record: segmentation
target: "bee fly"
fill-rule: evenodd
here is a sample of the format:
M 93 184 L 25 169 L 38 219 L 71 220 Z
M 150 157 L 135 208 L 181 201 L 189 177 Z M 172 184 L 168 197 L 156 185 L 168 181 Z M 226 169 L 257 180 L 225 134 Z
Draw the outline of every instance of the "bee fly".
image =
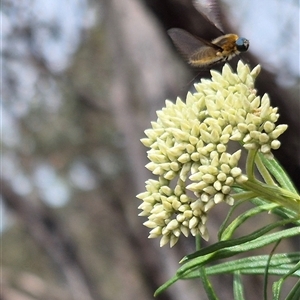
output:
M 189 64 L 194 67 L 203 69 L 208 68 L 216 64 L 229 60 L 233 57 L 241 52 L 246 52 L 249 46 L 249 41 L 245 38 L 239 37 L 235 34 L 225 34 L 220 31 L 220 36 L 209 41 L 201 38 L 200 37 L 196 37 L 184 30 L 179 28 L 173 28 L 168 30 L 168 33 L 176 47 Z

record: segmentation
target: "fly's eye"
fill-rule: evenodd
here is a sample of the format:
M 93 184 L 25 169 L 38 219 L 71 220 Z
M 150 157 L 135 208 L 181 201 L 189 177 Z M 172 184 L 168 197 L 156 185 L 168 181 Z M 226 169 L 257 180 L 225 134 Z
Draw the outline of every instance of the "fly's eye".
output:
M 236 46 L 238 51 L 243 52 L 247 51 L 249 47 L 249 41 L 245 38 L 238 38 L 236 41 Z

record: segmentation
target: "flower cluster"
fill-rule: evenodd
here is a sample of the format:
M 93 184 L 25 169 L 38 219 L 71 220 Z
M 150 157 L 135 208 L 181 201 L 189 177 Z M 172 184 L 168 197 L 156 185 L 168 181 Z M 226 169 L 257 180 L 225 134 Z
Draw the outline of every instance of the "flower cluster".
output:
M 222 74 L 211 70 L 212 80 L 202 79 L 200 83 L 195 85 L 196 93 L 188 93 L 185 103 L 178 98 L 175 104 L 167 100 L 166 105 L 162 110 L 157 112 L 157 122 L 152 122 L 152 128 L 145 131 L 147 137 L 141 140 L 144 145 L 151 149 L 147 152 L 150 162 L 146 166 L 154 175 L 158 176 L 158 180 L 147 180 L 146 185 L 146 191 L 136 196 L 143 201 L 139 208 L 143 211 L 138 215 L 149 217 L 144 225 L 151 229 L 149 238 L 161 237 L 160 246 L 170 243 L 171 248 L 177 241 L 182 232 L 187 237 L 190 233 L 194 236 L 200 234 L 204 239 L 208 240 L 208 233 L 206 225 L 208 212 L 214 205 L 223 202 L 233 205 L 232 187 L 246 182 L 247 178 L 238 166 L 241 155 L 241 149 L 231 154 L 228 147 L 230 141 L 237 141 L 247 150 L 256 149 L 267 155 L 271 155 L 271 150 L 279 148 L 280 142 L 276 139 L 287 129 L 286 125 L 274 125 L 279 116 L 276 108 L 271 107 L 268 95 L 261 97 L 257 96 L 254 87 L 255 79 L 259 73 L 260 66 L 256 67 L 251 71 L 247 65 L 239 61 L 236 75 L 228 65 L 223 66 Z

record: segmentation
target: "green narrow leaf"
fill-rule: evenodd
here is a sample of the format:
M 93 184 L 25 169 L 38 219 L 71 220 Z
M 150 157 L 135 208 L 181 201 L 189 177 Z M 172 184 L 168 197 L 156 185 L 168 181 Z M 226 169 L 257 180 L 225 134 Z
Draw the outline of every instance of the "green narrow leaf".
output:
M 200 275 L 201 280 L 204 288 L 205 290 L 209 300 L 218 300 L 218 298 L 215 293 L 213 288 L 206 274 L 206 271 L 204 267 L 200 267 L 199 269 Z
M 249 201 L 249 199 L 243 199 L 245 200 L 240 200 L 235 202 L 235 203 L 230 209 L 225 219 L 221 225 L 218 234 L 218 240 L 221 240 L 221 236 L 222 236 L 224 231 L 227 227 L 228 226 L 227 224 L 230 218 L 234 212 L 236 208 L 244 203 Z M 239 191 L 239 193 L 242 193 L 242 190 L 240 189 L 234 189 Z
M 236 271 L 239 271 L 244 274 L 253 274 L 252 270 L 259 270 L 256 274 L 263 274 L 266 266 L 269 255 L 258 255 L 239 259 L 217 264 L 206 268 L 206 273 L 209 275 L 221 274 L 228 273 L 232 273 Z M 279 275 L 285 274 L 293 268 L 294 268 L 295 264 L 299 262 L 300 258 L 300 252 L 294 252 L 296 253 L 278 254 L 274 254 L 269 264 L 269 269 L 273 275 L 276 270 L 281 273 Z M 300 277 L 300 269 L 294 273 L 294 275 Z
M 286 275 L 293 266 L 289 265 L 283 265 L 285 266 L 275 267 L 270 267 L 269 270 L 269 275 L 282 276 Z M 241 275 L 264 275 L 265 270 L 266 269 L 262 267 L 254 268 L 248 267 L 250 268 L 243 268 L 243 269 L 239 271 Z M 198 270 L 195 270 L 185 275 L 184 279 L 193 279 L 200 278 L 200 274 Z M 234 272 L 218 272 L 218 268 L 213 271 L 211 271 L 207 266 L 206 271 L 207 275 L 216 275 L 232 273 Z M 296 277 L 300 277 L 300 272 L 296 272 L 291 275 L 291 276 Z M 237 270 L 237 267 L 233 269 Z
M 278 240 L 275 244 L 268 258 L 264 274 L 264 285 L 263 290 L 264 296 L 264 300 L 266 300 L 268 299 L 267 294 L 267 289 L 269 273 L 269 269 L 271 261 L 273 255 L 275 250 L 281 241 L 282 240 Z
M 283 220 L 275 222 L 264 227 L 248 235 L 244 236 L 240 238 L 224 241 L 221 241 L 215 244 L 195 252 L 195 253 L 188 255 L 180 261 L 185 263 L 185 262 L 194 258 L 215 252 L 221 249 L 229 247 L 236 246 L 240 244 L 246 243 L 258 238 L 277 227 L 285 225 L 291 222 L 293 222 L 293 219 L 285 219 L 287 220 Z
M 300 261 L 298 261 L 298 263 L 284 276 L 283 279 L 284 280 L 294 273 L 295 272 L 299 270 L 300 270 Z
M 243 287 L 241 279 L 241 274 L 238 272 L 234 272 L 233 285 L 233 287 L 234 299 L 239 300 L 245 300 Z
M 273 297 L 274 300 L 279 300 L 281 289 L 281 283 L 278 281 L 274 283 L 272 287 Z
M 279 206 L 276 204 L 270 203 L 272 204 L 265 204 L 258 207 L 255 207 L 247 211 L 239 216 L 229 225 L 227 227 L 224 231 L 221 237 L 221 240 L 226 240 L 230 239 L 236 229 L 241 226 L 241 224 L 251 217 L 252 217 L 260 213 L 267 211 L 269 211 Z
M 242 274 L 251 274 L 264 275 L 265 269 L 269 255 L 257 255 L 259 256 L 254 256 L 238 259 L 217 264 L 206 268 L 206 274 L 212 276 L 210 275 L 215 275 L 233 273 L 238 271 Z M 273 275 L 279 275 L 281 276 L 287 274 L 300 260 L 300 252 L 294 252 L 292 253 L 284 253 L 274 254 L 269 264 L 269 273 Z M 194 271 L 184 278 L 196 278 L 200 276 L 198 270 Z M 300 270 L 296 270 L 292 275 L 300 278 Z
M 154 296 L 155 297 L 157 296 L 164 291 L 169 287 L 180 279 L 180 276 L 176 275 L 174 276 L 162 285 L 155 291 Z
M 291 268 L 287 274 L 286 274 L 279 280 L 273 284 L 273 292 L 275 298 L 276 296 L 276 299 L 279 299 L 280 294 L 284 281 L 296 271 L 300 269 L 300 261 L 298 261 L 298 262 L 292 269 Z
M 208 297 L 208 299 L 213 300 L 218 300 L 211 283 L 208 278 L 206 274 L 206 270 L 204 267 L 200 267 L 199 270 L 199 277 L 201 280 L 204 288 Z M 196 237 L 196 250 L 200 250 L 201 248 L 201 236 L 198 234 Z
M 295 285 L 286 298 L 286 300 L 299 300 L 300 298 L 300 279 Z
M 195 258 L 188 261 L 182 266 L 177 270 L 177 274 L 184 277 L 184 274 L 188 274 L 189 272 L 194 271 L 195 267 L 199 267 L 216 260 L 225 258 L 233 256 L 237 254 L 252 250 L 257 249 L 277 241 L 280 239 L 283 239 L 300 234 L 300 227 L 296 227 L 284 230 L 267 235 L 261 236 L 254 240 L 246 242 L 245 243 L 217 250 L 218 251 L 201 256 Z

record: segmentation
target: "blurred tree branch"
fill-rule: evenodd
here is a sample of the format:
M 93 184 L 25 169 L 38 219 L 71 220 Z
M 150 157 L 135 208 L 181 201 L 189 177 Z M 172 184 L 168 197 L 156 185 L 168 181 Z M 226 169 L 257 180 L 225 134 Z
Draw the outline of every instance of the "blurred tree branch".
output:
M 61 271 L 64 275 L 70 291 L 74 300 L 80 300 L 84 299 L 88 300 L 99 299 L 96 292 L 88 273 L 81 261 L 78 255 L 76 247 L 71 237 L 66 235 L 63 225 L 57 218 L 50 209 L 45 206 L 42 206 L 42 201 L 39 201 L 40 205 L 33 205 L 31 202 L 15 193 L 7 182 L 1 179 L 0 183 L 2 196 L 8 208 L 14 212 L 40 247 L 48 254 L 51 259 Z
M 110 87 L 110 103 L 119 129 L 124 136 L 130 165 L 136 182 L 136 187 L 140 187 L 144 185 L 144 179 L 146 179 L 144 165 L 145 161 L 144 150 L 143 146 L 135 141 L 143 136 L 143 131 L 149 122 L 155 115 L 155 111 L 164 104 L 164 99 L 171 97 L 175 97 L 186 75 L 184 71 L 179 72 L 179 65 L 175 61 L 170 52 L 166 42 L 165 37 L 154 18 L 150 15 L 140 1 L 131 0 L 119 1 L 105 1 L 108 8 L 108 13 L 106 25 L 107 32 L 108 44 L 111 54 L 112 73 Z

